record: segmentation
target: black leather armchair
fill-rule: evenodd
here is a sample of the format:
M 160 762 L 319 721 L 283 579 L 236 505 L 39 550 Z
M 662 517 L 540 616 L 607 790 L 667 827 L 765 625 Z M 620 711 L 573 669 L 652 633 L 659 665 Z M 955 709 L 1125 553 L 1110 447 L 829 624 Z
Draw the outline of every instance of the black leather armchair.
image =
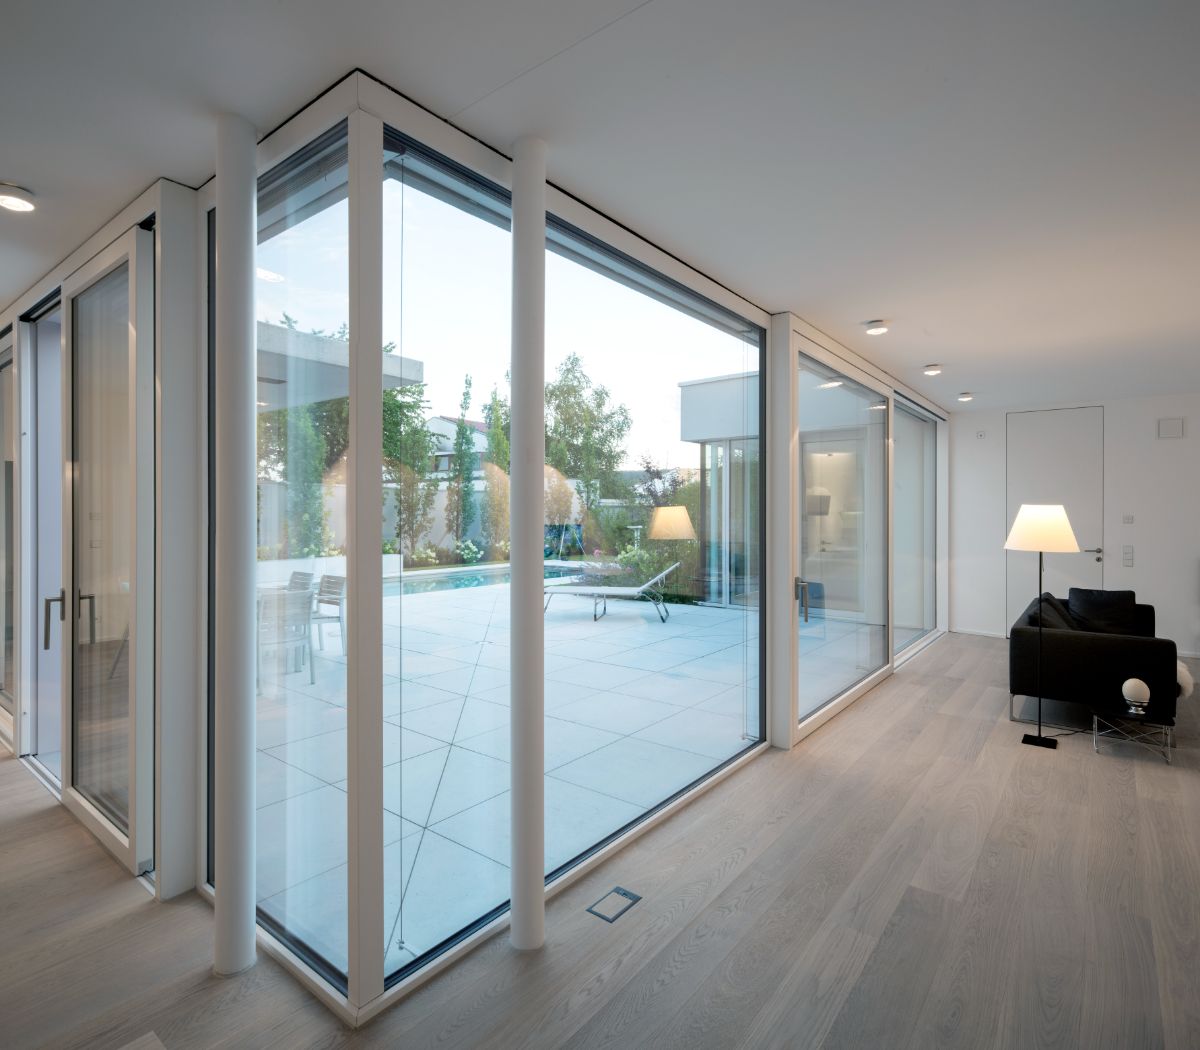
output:
M 1145 717 L 1155 724 L 1174 726 L 1178 693 L 1176 645 L 1173 641 L 1154 637 L 1154 607 L 1133 603 L 1131 592 L 1107 592 L 1129 595 L 1123 609 L 1113 611 L 1106 623 L 1071 615 L 1072 605 L 1050 595 L 1045 596 L 1040 695 L 1047 699 L 1083 704 L 1098 713 L 1119 716 L 1127 712 L 1121 689 L 1126 679 L 1139 678 L 1149 686 L 1150 698 Z M 1010 694 L 1038 697 L 1038 601 L 1036 597 L 1010 630 Z M 1094 597 L 1105 592 L 1087 592 Z

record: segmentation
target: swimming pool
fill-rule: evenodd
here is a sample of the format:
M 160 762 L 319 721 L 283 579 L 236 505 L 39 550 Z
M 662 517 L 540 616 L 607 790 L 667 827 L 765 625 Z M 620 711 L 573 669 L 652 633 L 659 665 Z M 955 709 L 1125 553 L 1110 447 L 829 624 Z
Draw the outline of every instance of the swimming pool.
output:
M 473 587 L 504 585 L 511 582 L 511 570 L 505 569 L 490 571 L 485 569 L 475 572 L 455 572 L 439 573 L 433 570 L 410 572 L 402 578 L 390 577 L 383 581 L 383 597 L 389 597 Z M 579 575 L 579 571 L 567 568 L 545 567 L 544 578 L 549 579 Z

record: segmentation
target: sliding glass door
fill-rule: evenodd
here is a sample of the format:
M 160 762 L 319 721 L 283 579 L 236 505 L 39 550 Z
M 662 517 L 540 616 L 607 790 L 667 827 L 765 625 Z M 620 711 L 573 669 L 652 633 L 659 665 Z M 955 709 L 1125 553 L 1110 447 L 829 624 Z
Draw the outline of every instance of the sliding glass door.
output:
M 914 406 L 910 407 L 897 398 L 893 418 L 893 573 L 894 652 L 898 653 L 936 628 L 936 420 Z
M 799 716 L 801 721 L 888 663 L 888 515 L 888 398 L 883 392 L 802 354 L 799 367 L 799 577 L 795 586 L 800 604 L 799 651 Z

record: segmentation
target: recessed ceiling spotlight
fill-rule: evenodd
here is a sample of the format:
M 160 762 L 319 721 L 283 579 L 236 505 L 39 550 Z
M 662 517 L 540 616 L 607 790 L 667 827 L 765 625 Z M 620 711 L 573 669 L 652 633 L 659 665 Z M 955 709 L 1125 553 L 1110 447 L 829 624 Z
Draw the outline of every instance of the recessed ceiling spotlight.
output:
M 21 187 L 6 183 L 0 183 L 0 207 L 16 212 L 30 212 L 35 210 L 34 195 L 33 193 Z
M 925 376 L 936 376 L 942 374 L 942 366 L 935 364 L 930 364 L 925 366 L 923 371 Z
M 833 389 L 841 386 L 843 382 L 834 380 L 819 384 L 819 389 Z
M 958 395 L 958 401 L 963 402 L 969 402 L 973 400 L 974 395 L 969 392 L 963 392 Z
M 866 329 L 866 334 L 874 336 L 881 335 L 887 333 L 889 329 L 885 322 L 881 319 L 876 319 L 863 322 Z

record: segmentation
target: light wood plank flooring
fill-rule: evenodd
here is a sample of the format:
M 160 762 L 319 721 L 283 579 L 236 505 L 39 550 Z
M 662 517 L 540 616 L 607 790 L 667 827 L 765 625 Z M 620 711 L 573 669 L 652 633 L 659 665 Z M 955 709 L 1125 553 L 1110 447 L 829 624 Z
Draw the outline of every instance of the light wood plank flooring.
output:
M 1093 753 L 1089 735 L 1065 736 L 1054 753 L 1020 746 L 1021 728 L 1007 722 L 1006 643 L 958 635 L 941 639 L 791 753 L 769 752 L 551 902 L 544 951 L 519 955 L 502 934 L 357 1033 L 344 1028 L 268 958 L 240 978 L 211 977 L 211 911 L 196 897 L 165 905 L 151 901 L 14 759 L 0 761 L 0 1042 L 11 1047 L 579 1047 L 772 1047 L 879 1048 L 1200 1048 L 1200 720 L 1196 698 L 1184 709 L 1174 766 L 1143 752 Z M 616 883 L 645 898 L 613 926 L 583 910 Z

